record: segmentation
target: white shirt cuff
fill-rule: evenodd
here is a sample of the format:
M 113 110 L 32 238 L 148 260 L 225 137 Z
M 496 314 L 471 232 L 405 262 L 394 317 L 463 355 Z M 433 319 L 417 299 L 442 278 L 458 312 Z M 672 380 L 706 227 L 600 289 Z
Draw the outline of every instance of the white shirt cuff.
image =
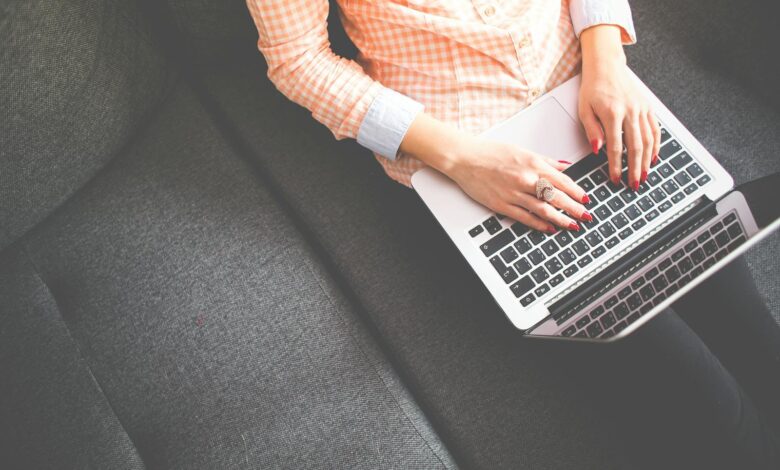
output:
M 389 88 L 384 88 L 378 94 L 373 101 L 362 121 L 358 131 L 357 142 L 377 154 L 392 160 L 396 159 L 400 145 L 413 120 L 425 108 L 422 104 Z
M 570 4 L 570 13 L 575 33 L 578 38 L 582 32 L 589 27 L 601 24 L 611 24 L 623 27 L 624 35 L 628 34 L 628 38 L 624 38 L 624 42 L 632 44 L 636 42 L 636 34 L 632 18 L 630 7 L 627 0 L 572 0 Z

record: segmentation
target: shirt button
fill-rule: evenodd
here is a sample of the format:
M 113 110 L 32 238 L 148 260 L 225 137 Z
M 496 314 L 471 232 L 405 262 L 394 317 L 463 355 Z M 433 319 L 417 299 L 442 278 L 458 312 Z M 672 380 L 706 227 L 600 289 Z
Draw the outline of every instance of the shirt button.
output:
M 527 36 L 525 37 L 524 37 L 518 42 L 518 46 L 521 48 L 524 48 L 529 46 L 531 41 L 530 40 Z
M 496 12 L 495 6 L 489 5 L 483 9 L 483 14 L 488 17 L 493 16 Z
M 540 95 L 541 91 L 540 89 L 536 88 L 532 88 L 529 92 L 529 96 L 531 100 L 533 100 L 537 98 Z

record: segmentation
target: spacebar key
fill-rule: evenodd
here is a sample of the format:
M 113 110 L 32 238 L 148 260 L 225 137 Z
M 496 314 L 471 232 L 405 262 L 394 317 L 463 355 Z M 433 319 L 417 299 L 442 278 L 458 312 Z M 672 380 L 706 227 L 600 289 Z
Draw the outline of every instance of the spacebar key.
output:
M 481 249 L 485 256 L 491 256 L 514 240 L 514 235 L 510 229 L 506 229 L 501 232 L 480 246 Z
M 563 172 L 575 181 L 579 180 L 583 176 L 591 172 L 595 168 L 606 162 L 606 158 L 601 155 L 591 153 L 568 167 Z

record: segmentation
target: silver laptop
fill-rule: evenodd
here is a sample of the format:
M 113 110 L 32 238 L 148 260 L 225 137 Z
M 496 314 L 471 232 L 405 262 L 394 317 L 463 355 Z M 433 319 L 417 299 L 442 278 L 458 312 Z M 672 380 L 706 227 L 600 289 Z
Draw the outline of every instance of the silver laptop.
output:
M 636 193 L 626 186 L 625 166 L 621 186 L 609 183 L 606 155 L 592 153 L 577 116 L 579 75 L 548 93 L 528 108 L 483 134 L 487 138 L 512 143 L 558 160 L 575 162 L 565 172 L 588 192 L 591 202 L 586 206 L 595 220 L 582 223 L 582 230 L 547 234 L 532 230 L 473 201 L 450 179 L 429 167 L 413 174 L 412 185 L 515 327 L 528 336 L 583 341 L 612 341 L 627 336 L 780 225 L 776 209 L 760 201 L 777 200 L 778 177 L 733 191 L 733 179 L 643 83 L 634 76 L 648 96 L 662 128 L 662 143 L 658 161 Z M 775 196 L 760 193 L 775 191 Z

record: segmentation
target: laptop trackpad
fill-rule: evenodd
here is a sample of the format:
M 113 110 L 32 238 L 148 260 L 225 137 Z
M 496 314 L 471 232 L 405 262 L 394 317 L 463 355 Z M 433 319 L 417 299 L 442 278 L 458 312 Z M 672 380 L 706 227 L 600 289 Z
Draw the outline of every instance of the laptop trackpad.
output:
M 556 160 L 566 160 L 574 162 L 590 153 L 588 143 L 580 124 L 570 116 L 554 97 L 548 96 L 534 105 L 484 133 L 484 137 L 517 145 Z

